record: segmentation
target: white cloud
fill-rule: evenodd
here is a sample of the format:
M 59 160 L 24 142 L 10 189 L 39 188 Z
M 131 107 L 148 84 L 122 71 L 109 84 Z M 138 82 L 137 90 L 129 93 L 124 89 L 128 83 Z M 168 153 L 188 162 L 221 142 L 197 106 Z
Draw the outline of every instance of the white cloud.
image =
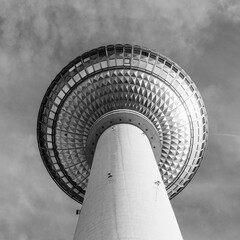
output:
M 227 20 L 234 23 L 235 24 L 239 24 L 240 22 L 240 2 L 236 0 L 219 0 L 221 1 L 217 1 L 217 5 L 218 9 L 220 12 L 226 19 Z
M 57 239 L 62 239 L 67 238 L 67 229 L 71 230 L 73 235 L 75 221 L 74 220 L 74 208 L 71 207 L 72 201 L 66 201 L 67 197 L 53 182 L 48 175 L 40 159 L 36 143 L 36 139 L 35 135 L 25 135 L 18 133 L 10 133 L 5 139 L 9 146 L 1 152 L 1 164 L 5 167 L 0 169 L 1 180 L 0 185 L 1 192 L 0 199 L 0 238 L 4 240 L 17 239 Z M 57 232 L 51 230 L 59 228 Z M 66 227 L 61 229 L 61 225 Z M 62 215 L 64 211 L 64 217 Z M 45 234 L 48 234 L 48 238 Z
M 112 1 L 110 5 L 108 1 L 57 1 L 10 1 L 5 0 L 0 12 L 2 19 L 2 46 L 6 47 L 10 50 L 23 49 L 22 55 L 28 47 L 32 53 L 36 53 L 35 48 L 41 51 L 48 45 L 49 54 L 54 54 L 54 49 L 59 46 L 65 49 L 58 49 L 58 51 L 65 51 L 71 49 L 82 49 L 87 50 L 92 47 L 112 42 L 127 42 L 145 45 L 168 54 L 172 52 L 180 52 L 186 57 L 198 51 L 197 45 L 200 40 L 206 37 L 203 31 L 210 23 L 216 7 L 214 1 L 206 0 L 199 3 L 195 1 L 190 2 L 185 0 L 181 1 L 172 0 L 168 1 L 157 1 L 153 0 L 147 1 L 130 1 Z
M 125 1 L 114 0 L 110 1 L 76 0 L 69 1 L 59 0 L 46 1 L 30 0 L 2 0 L 0 11 L 0 109 L 1 113 L 0 124 L 1 133 L 0 137 L 1 163 L 0 174 L 2 178 L 0 185 L 1 192 L 0 199 L 0 238 L 4 240 L 19 239 L 32 239 L 41 240 L 56 239 L 60 240 L 70 238 L 69 233 L 73 234 L 76 221 L 73 210 L 74 203 L 64 195 L 50 178 L 42 163 L 38 152 L 35 133 L 37 113 L 42 97 L 51 81 L 61 68 L 76 56 L 94 47 L 111 43 L 135 43 L 155 49 L 166 55 L 172 57 L 183 65 L 189 65 L 193 59 L 200 58 L 204 52 L 204 43 L 215 36 L 210 27 L 217 18 L 239 25 L 239 2 L 224 0 L 220 1 L 210 0 L 198 1 L 180 0 L 149 0 L 141 1 L 137 0 Z M 189 220 L 194 223 L 194 216 L 198 213 L 198 221 L 195 226 L 206 221 L 208 216 L 205 211 L 214 207 L 219 210 L 225 205 L 230 207 L 226 212 L 237 206 L 235 201 L 229 203 L 229 196 L 237 197 L 232 194 L 237 192 L 236 186 L 232 184 L 234 178 L 226 178 L 231 182 L 232 191 L 228 192 L 219 186 L 227 171 L 229 177 L 236 167 L 228 166 L 224 158 L 235 159 L 238 141 L 231 142 L 226 140 L 219 142 L 214 138 L 207 157 L 209 162 L 199 169 L 204 179 L 214 181 L 211 185 L 201 180 L 194 191 L 189 185 L 189 194 L 186 198 L 196 201 L 196 196 L 203 196 L 203 205 L 197 206 L 192 204 L 189 209 L 178 210 L 183 216 L 183 221 L 187 219 L 185 227 L 193 235 L 188 226 Z M 205 67 L 210 72 L 209 79 L 203 82 L 202 93 L 210 118 L 211 131 L 226 135 L 235 135 L 229 129 L 237 132 L 238 113 L 232 121 L 234 128 L 230 127 L 225 116 L 233 114 L 233 110 L 237 105 L 236 101 L 232 107 L 232 99 L 225 98 L 240 82 L 234 79 L 235 85 L 229 84 L 228 94 L 219 82 L 218 76 L 212 74 L 209 69 Z M 216 178 L 211 178 L 209 170 L 215 170 Z M 211 194 L 218 190 L 218 194 L 214 202 Z M 200 232 L 204 233 L 205 225 L 203 224 Z M 219 64 L 216 68 L 220 69 L 223 65 Z M 223 75 L 226 69 L 218 74 Z M 215 83 L 210 77 L 215 77 Z M 213 61 L 208 61 L 209 66 Z

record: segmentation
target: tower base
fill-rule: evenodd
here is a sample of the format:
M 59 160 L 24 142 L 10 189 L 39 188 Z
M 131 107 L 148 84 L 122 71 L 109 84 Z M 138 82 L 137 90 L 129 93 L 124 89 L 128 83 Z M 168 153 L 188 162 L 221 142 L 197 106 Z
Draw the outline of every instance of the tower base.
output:
M 126 124 L 119 124 L 107 129 L 101 136 L 98 141 L 94 157 L 86 193 L 74 236 L 74 240 L 183 240 L 163 182 L 149 141 L 146 135 L 138 128 L 132 125 Z

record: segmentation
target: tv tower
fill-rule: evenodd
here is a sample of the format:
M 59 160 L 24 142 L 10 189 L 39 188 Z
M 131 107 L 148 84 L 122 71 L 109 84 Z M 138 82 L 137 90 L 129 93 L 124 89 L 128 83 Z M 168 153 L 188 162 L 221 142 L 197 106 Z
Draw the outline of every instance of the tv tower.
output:
M 203 101 L 197 88 L 189 76 L 176 63 L 154 51 L 137 46 L 116 44 L 100 47 L 83 54 L 71 62 L 58 74 L 49 87 L 42 101 L 39 112 L 37 126 L 37 135 L 39 148 L 43 162 L 52 178 L 64 192 L 82 205 L 75 233 L 74 240 L 177 240 L 183 239 L 169 200 L 177 195 L 190 181 L 196 172 L 203 158 L 207 145 L 208 131 L 207 114 Z

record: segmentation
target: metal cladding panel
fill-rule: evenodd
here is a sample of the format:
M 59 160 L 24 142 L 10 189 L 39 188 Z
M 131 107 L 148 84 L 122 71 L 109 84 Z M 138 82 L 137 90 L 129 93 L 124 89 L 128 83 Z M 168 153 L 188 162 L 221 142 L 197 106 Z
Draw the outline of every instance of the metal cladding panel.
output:
M 167 193 L 155 160 L 149 140 L 143 132 L 138 128 L 134 126 L 125 124 L 120 124 L 109 128 L 102 134 L 97 144 L 87 190 L 76 229 L 74 240 L 125 240 L 129 239 L 140 240 L 183 240 L 169 200 Z
M 159 137 L 162 152 L 160 157 L 156 160 L 170 199 L 175 196 L 189 183 L 196 172 L 203 158 L 207 146 L 208 130 L 208 124 L 206 110 L 199 92 L 190 77 L 176 64 L 168 58 L 148 49 L 137 46 L 116 44 L 98 48 L 82 55 L 70 63 L 59 73 L 51 84 L 44 97 L 39 111 L 37 131 L 39 147 L 44 164 L 54 180 L 67 194 L 78 202 L 82 203 L 87 185 L 91 167 L 86 156 L 86 146 L 89 134 L 95 122 L 103 115 L 118 109 L 127 109 L 143 115 L 149 119 L 155 128 Z

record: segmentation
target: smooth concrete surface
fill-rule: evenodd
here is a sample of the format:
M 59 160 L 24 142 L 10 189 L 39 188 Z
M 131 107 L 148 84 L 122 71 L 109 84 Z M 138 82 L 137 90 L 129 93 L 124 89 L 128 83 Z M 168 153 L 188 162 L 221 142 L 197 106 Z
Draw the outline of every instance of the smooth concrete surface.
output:
M 95 153 L 87 190 L 75 232 L 74 240 L 183 240 L 174 214 L 163 183 L 149 141 L 145 134 L 138 128 L 132 125 L 124 124 L 119 124 L 106 130 L 101 136 L 98 141 Z

